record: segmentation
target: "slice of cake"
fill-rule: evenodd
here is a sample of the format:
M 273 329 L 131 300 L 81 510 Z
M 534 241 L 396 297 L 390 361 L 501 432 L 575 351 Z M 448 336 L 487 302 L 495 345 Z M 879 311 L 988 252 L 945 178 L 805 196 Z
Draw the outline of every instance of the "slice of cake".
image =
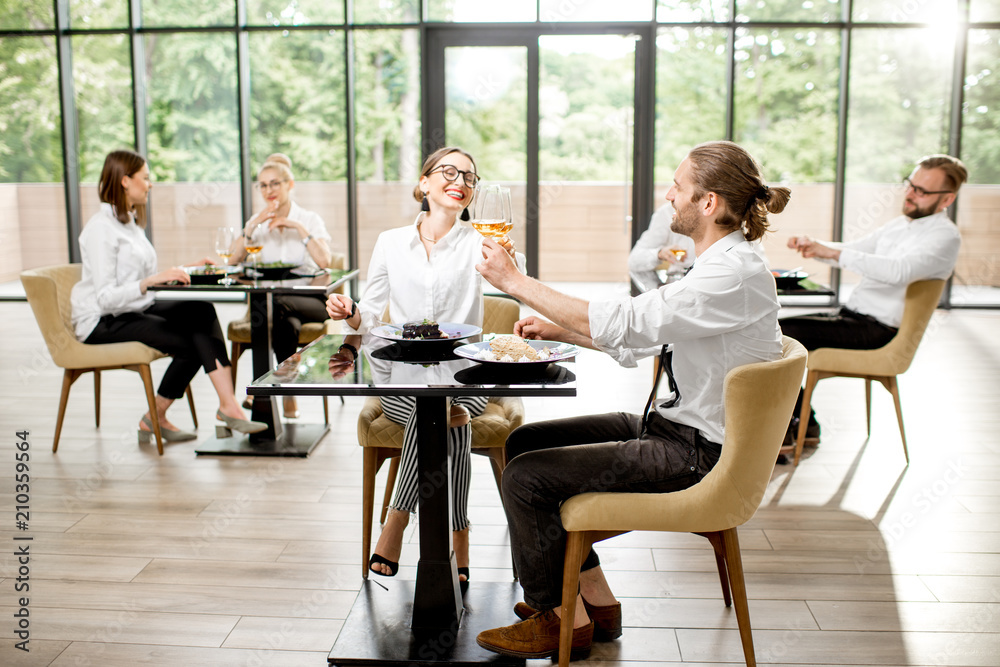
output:
M 403 325 L 403 331 L 402 335 L 404 339 L 420 339 L 439 338 L 444 337 L 437 322 L 432 320 L 424 319 L 425 320 L 408 322 Z

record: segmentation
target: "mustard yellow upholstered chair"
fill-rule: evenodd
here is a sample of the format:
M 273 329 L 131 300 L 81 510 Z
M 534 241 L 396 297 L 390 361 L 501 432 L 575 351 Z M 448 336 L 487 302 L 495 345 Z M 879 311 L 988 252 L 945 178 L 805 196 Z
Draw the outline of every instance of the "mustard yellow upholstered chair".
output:
M 235 387 L 239 357 L 251 346 L 251 333 L 250 312 L 249 306 L 242 319 L 230 321 L 227 330 L 227 336 L 231 343 L 231 369 L 232 379 Z M 309 322 L 302 325 L 298 339 L 299 347 L 304 346 L 325 335 L 339 332 L 339 326 L 331 320 L 320 322 Z M 346 269 L 346 255 L 333 252 L 329 269 Z M 329 424 L 329 414 L 327 398 L 323 396 L 324 418 L 325 422 Z M 344 289 L 342 285 L 334 291 L 342 294 Z
M 368 397 L 358 418 L 358 439 L 363 449 L 363 545 L 362 563 L 363 577 L 368 577 L 374 507 L 375 477 L 386 459 L 391 460 L 379 521 L 384 524 L 395 481 L 402 449 L 404 426 L 390 420 L 383 414 L 378 397 Z M 506 462 L 505 447 L 507 436 L 524 422 L 523 404 L 519 397 L 490 397 L 483 414 L 472 418 L 472 453 L 489 456 L 498 489 Z M 512 333 L 520 311 L 518 303 L 510 298 L 486 296 L 484 300 L 484 314 L 483 331 L 487 333 Z
M 53 442 L 53 453 L 57 450 L 70 388 L 79 377 L 88 372 L 94 372 L 95 400 L 95 425 L 100 427 L 100 406 L 101 372 L 106 370 L 125 369 L 138 372 L 143 381 L 159 455 L 164 453 L 155 403 L 155 397 L 149 363 L 166 355 L 140 342 L 128 342 L 94 345 L 78 342 L 72 328 L 70 295 L 73 287 L 81 279 L 82 264 L 71 264 L 46 267 L 22 272 L 20 276 L 28 300 L 53 360 L 57 366 L 64 368 L 64 376 Z M 194 425 L 197 429 L 197 419 L 191 389 L 187 387 L 187 397 Z
M 818 348 L 808 353 L 808 370 L 801 409 L 799 429 L 795 446 L 794 463 L 798 465 L 804 445 L 812 392 L 819 380 L 831 377 L 852 377 L 865 379 L 867 432 L 870 436 L 871 422 L 871 384 L 873 380 L 880 382 L 892 395 L 905 457 L 908 464 L 909 460 L 897 380 L 897 376 L 908 369 L 941 296 L 945 283 L 943 279 L 912 282 L 907 289 L 902 320 L 897 334 L 883 347 L 872 350 L 857 350 L 833 348 Z
M 559 666 L 568 666 L 581 562 L 590 544 L 632 530 L 690 532 L 707 537 L 714 548 L 726 607 L 734 601 L 746 663 L 750 667 L 756 664 L 737 528 L 753 517 L 764 495 L 794 404 L 806 363 L 806 350 L 796 341 L 785 336 L 781 360 L 744 365 L 729 371 L 724 386 L 725 416 L 725 438 L 719 462 L 700 482 L 685 490 L 669 493 L 585 493 L 572 497 L 563 504 L 560 513 L 567 535 L 561 615 L 563 619 L 559 657 Z

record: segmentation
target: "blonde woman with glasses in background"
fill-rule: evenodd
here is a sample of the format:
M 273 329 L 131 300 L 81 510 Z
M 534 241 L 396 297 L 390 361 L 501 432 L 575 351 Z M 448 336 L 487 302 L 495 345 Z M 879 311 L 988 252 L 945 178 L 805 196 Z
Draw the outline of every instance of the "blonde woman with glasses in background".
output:
M 300 266 L 309 271 L 317 271 L 329 268 L 331 261 L 330 236 L 322 219 L 318 214 L 304 209 L 290 198 L 295 185 L 290 157 L 276 152 L 269 156 L 258 171 L 256 185 L 266 205 L 245 224 L 243 236 L 238 239 L 230 262 L 238 263 L 247 255 L 246 240 L 253 235 L 263 246 L 258 255 L 258 262 Z M 276 294 L 273 299 L 272 342 L 276 358 L 281 361 L 290 357 L 297 351 L 299 333 L 304 323 L 325 321 L 327 317 L 324 297 Z M 297 418 L 299 414 L 295 397 L 287 396 L 283 400 L 285 418 Z

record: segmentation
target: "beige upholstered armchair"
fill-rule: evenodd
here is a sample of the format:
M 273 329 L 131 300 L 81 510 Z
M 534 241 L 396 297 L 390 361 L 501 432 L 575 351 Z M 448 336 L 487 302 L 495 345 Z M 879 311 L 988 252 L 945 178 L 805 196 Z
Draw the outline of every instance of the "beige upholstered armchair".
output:
M 149 363 L 166 355 L 139 342 L 128 342 L 94 345 L 83 344 L 76 339 L 71 322 L 70 294 L 73 287 L 81 279 L 82 264 L 70 264 L 46 267 L 22 272 L 20 277 L 27 297 L 54 363 L 65 370 L 53 442 L 53 453 L 57 450 L 70 389 L 73 383 L 85 373 L 93 372 L 95 387 L 95 425 L 100 427 L 100 373 L 105 370 L 124 369 L 138 372 L 143 381 L 159 455 L 163 454 L 162 438 L 155 405 L 155 397 Z M 187 395 L 194 425 L 197 428 L 197 419 L 191 390 L 188 386 Z
M 852 377 L 865 379 L 867 431 L 870 436 L 871 428 L 871 381 L 878 381 L 889 391 L 893 398 L 905 459 L 909 463 L 897 378 L 909 368 L 923 335 L 943 292 L 945 281 L 938 279 L 913 282 L 907 288 L 902 321 L 897 334 L 883 347 L 872 350 L 858 350 L 831 348 L 819 348 L 808 353 L 808 370 L 801 409 L 799 430 L 795 447 L 794 462 L 798 466 L 804 444 L 812 393 L 819 380 L 831 377 Z
M 564 620 L 561 627 L 559 667 L 568 666 L 581 562 L 592 543 L 632 530 L 690 532 L 705 536 L 713 544 L 726 607 L 734 601 L 746 663 L 750 667 L 756 664 L 737 528 L 752 518 L 763 498 L 794 404 L 806 362 L 806 351 L 796 340 L 784 337 L 782 358 L 777 361 L 750 364 L 733 369 L 727 376 L 724 388 L 725 412 L 725 438 L 719 462 L 700 482 L 685 490 L 669 493 L 585 493 L 572 497 L 563 504 L 560 513 L 567 535 L 561 616 Z

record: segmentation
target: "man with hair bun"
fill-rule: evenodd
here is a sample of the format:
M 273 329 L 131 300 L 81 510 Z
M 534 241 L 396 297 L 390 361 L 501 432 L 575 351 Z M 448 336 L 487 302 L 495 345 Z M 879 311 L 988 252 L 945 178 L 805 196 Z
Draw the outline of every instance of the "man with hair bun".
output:
M 863 238 L 845 243 L 823 242 L 804 236 L 793 236 L 787 242 L 788 247 L 799 251 L 804 258 L 814 258 L 860 274 L 862 278 L 845 305 L 832 312 L 781 319 L 780 324 L 784 334 L 796 339 L 808 350 L 824 347 L 848 349 L 877 349 L 888 343 L 895 335 L 901 322 L 907 286 L 914 281 L 933 279 L 948 279 L 956 264 L 961 240 L 957 227 L 946 214 L 946 210 L 956 199 L 958 190 L 968 178 L 968 172 L 959 158 L 938 154 L 921 158 L 908 178 L 904 179 L 905 192 L 902 214 Z M 801 391 L 786 438 L 786 444 L 792 443 L 797 435 L 802 396 Z M 812 411 L 806 433 L 806 444 L 819 443 L 820 427 Z
M 558 650 L 562 578 L 566 535 L 559 518 L 559 506 L 571 496 L 590 491 L 663 493 L 681 490 L 699 482 L 718 462 L 724 438 L 723 380 L 737 365 L 781 359 L 782 345 L 775 283 L 755 243 L 768 230 L 767 214 L 782 212 L 791 194 L 786 187 L 768 187 L 754 158 L 736 143 L 719 141 L 695 146 L 677 169 L 666 197 L 675 210 L 670 229 L 693 239 L 698 260 L 682 279 L 635 297 L 590 303 L 558 292 L 519 272 L 502 247 L 487 238 L 483 246 L 484 261 L 476 267 L 491 284 L 527 304 L 552 321 L 531 316 L 516 323 L 514 332 L 526 338 L 564 341 L 604 351 L 628 368 L 636 365 L 634 359 L 659 353 L 670 378 L 671 398 L 652 404 L 646 415 L 619 413 L 595 415 L 527 424 L 512 432 L 506 444 L 508 461 L 502 480 L 502 497 L 510 528 L 513 558 L 525 596 L 513 609 L 522 622 L 482 632 L 476 639 L 481 646 L 498 653 L 528 658 L 552 656 Z M 587 654 L 593 641 L 612 640 L 622 634 L 621 608 L 603 574 L 593 548 L 582 565 L 573 641 L 574 656 Z

